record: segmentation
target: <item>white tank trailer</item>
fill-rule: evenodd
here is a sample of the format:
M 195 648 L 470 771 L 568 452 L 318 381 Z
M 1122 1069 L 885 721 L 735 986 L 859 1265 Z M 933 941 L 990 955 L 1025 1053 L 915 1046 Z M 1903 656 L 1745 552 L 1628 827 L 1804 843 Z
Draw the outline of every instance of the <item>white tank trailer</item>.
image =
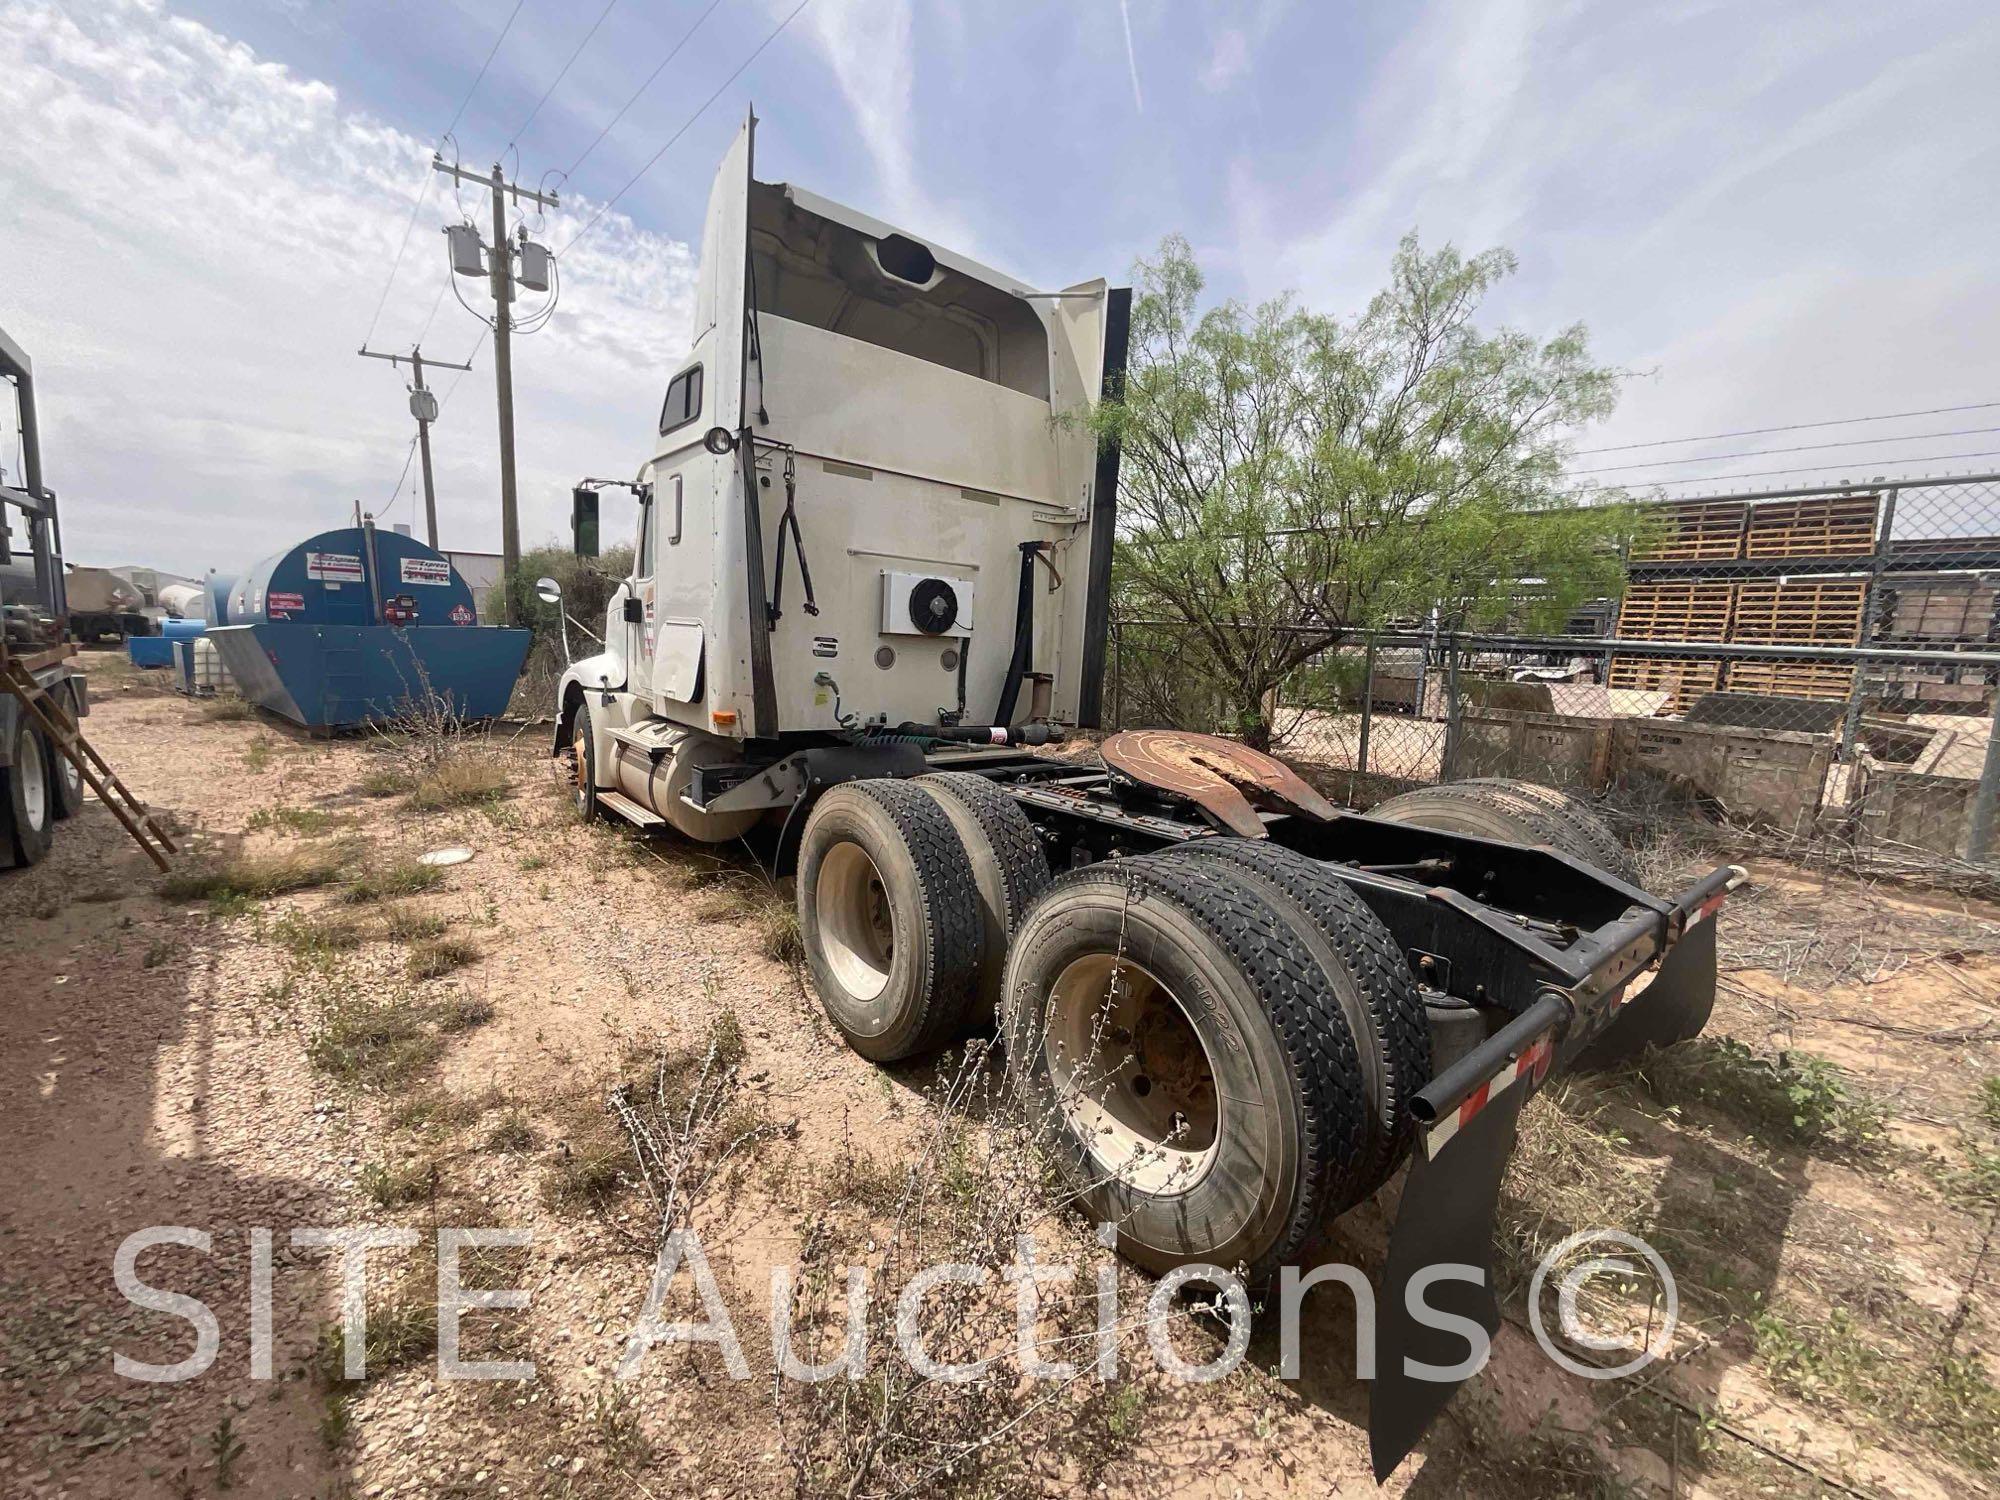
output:
M 1550 1077 L 1695 1035 L 1715 995 L 1714 913 L 1743 872 L 1725 866 L 1671 897 L 1641 890 L 1629 855 L 1577 798 L 1522 782 L 1470 781 L 1405 794 L 1362 816 L 1335 809 L 1282 764 L 1217 737 L 1145 731 L 1112 735 L 1089 761 L 1032 752 L 1098 721 L 1119 455 L 1086 418 L 1123 380 L 1129 293 L 1098 280 L 1041 289 L 800 187 L 756 179 L 752 119 L 727 153 L 708 199 L 691 347 L 667 372 L 657 429 L 632 480 L 585 480 L 575 495 L 579 549 L 593 554 L 601 491 L 621 487 L 637 499 L 636 563 L 610 599 L 599 653 L 571 663 L 558 686 L 553 752 L 571 762 L 578 810 L 713 842 L 749 835 L 795 882 L 808 970 L 828 1018 L 862 1056 L 890 1062 L 996 1027 L 1015 1092 L 1053 1139 L 1084 1210 L 1118 1225 L 1120 1252 L 1156 1272 L 1192 1262 L 1239 1268 L 1261 1285 L 1301 1259 L 1319 1227 L 1410 1166 L 1380 1287 L 1369 1433 L 1378 1477 L 1400 1462 L 1457 1387 L 1414 1377 L 1405 1359 L 1451 1368 L 1468 1358 L 1461 1317 L 1498 1329 L 1491 1277 L 1494 1210 L 1521 1103 Z M 1480 1269 L 1481 1283 L 1425 1275 L 1445 1262 Z

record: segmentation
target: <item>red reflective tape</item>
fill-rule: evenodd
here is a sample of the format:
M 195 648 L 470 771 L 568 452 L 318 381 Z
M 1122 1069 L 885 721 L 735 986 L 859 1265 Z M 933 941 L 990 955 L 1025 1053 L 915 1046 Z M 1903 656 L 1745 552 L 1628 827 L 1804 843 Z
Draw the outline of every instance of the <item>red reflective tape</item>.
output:
M 1520 1062 L 1520 1070 L 1531 1072 L 1533 1082 L 1538 1085 L 1546 1076 L 1553 1060 L 1553 1049 L 1548 1037 L 1538 1038 L 1523 1055 Z
M 1458 1121 L 1461 1127 L 1469 1123 L 1488 1102 L 1493 1082 L 1490 1080 L 1476 1087 L 1459 1106 Z

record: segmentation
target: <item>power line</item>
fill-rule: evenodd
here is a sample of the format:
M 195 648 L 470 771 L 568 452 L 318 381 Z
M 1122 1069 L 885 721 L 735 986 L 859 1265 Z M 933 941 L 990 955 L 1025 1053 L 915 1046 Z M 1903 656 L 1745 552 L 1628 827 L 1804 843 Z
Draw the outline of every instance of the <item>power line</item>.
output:
M 455 273 L 448 264 L 444 280 L 440 285 L 436 296 L 424 323 L 414 343 L 420 346 L 434 321 L 446 291 L 453 286 L 452 278 Z
M 514 7 L 489 51 L 481 67 L 442 135 L 441 139 L 452 135 L 481 82 L 524 5 L 526 0 L 516 0 Z
M 572 176 L 581 165 L 680 52 L 708 18 L 721 4 L 723 0 L 713 0 L 666 55 L 564 173 L 565 180 Z
M 522 138 L 549 98 L 560 84 L 619 0 L 608 0 L 603 9 L 572 52 L 555 78 L 547 87 L 527 116 L 509 137 L 507 145 L 510 149 Z
M 398 502 L 409 474 L 410 469 L 418 444 L 418 439 L 414 435 L 410 440 L 404 464 L 390 502 L 384 507 L 380 518 L 385 520 Z
M 468 366 L 472 364 L 492 331 L 491 325 L 487 323 L 464 363 Z M 440 415 L 449 402 L 467 372 L 461 371 L 453 380 L 440 401 Z
M 687 131 L 790 25 L 812 1 L 800 0 L 799 4 L 789 13 L 662 145 L 610 200 L 603 204 L 579 232 L 558 253 L 565 254 L 590 232 L 603 217 L 658 161 Z
M 1785 448 L 1748 451 L 1674 460 L 1651 460 L 1569 471 L 1573 475 L 1593 474 L 1633 469 L 1649 469 L 1780 455 L 1820 450 L 1991 433 L 2000 431 L 2000 427 L 1990 426 L 1981 428 L 1948 430 L 1915 434 L 1902 434 L 1876 438 L 1808 444 Z
M 362 343 L 364 347 L 371 342 L 406 253 L 413 229 L 423 205 L 428 196 L 434 175 L 426 162 L 423 181 L 415 199 L 388 276 Z M 451 136 L 524 4 L 526 0 L 516 0 L 516 4 L 445 130 L 439 138 L 440 142 Z
M 371 342 L 405 254 L 416 220 L 428 196 L 433 175 L 427 168 L 425 178 L 415 199 L 388 276 L 362 342 L 364 346 Z
M 1869 422 L 1897 420 L 1920 416 L 1956 413 L 2000 407 L 2000 401 L 1784 425 L 1755 429 L 1747 429 L 1693 436 L 1576 450 L 1577 456 L 1614 452 L 1756 435 L 1760 435 Z
M 1731 474 L 1708 476 L 1694 476 L 1657 482 L 1662 485 L 1721 484 L 1741 479 L 1808 473 L 1817 473 L 1838 467 L 1834 463 L 1757 471 L 1745 471 Z M 1934 464 L 1978 457 L 2000 457 L 2000 450 L 1983 450 L 1965 453 L 1913 456 L 1905 458 L 1878 458 L 1870 461 L 1887 465 Z M 1580 487 L 1589 490 L 1619 489 L 1627 486 L 1612 484 L 1591 484 Z M 1637 488 L 1654 487 L 1641 482 L 1630 487 Z

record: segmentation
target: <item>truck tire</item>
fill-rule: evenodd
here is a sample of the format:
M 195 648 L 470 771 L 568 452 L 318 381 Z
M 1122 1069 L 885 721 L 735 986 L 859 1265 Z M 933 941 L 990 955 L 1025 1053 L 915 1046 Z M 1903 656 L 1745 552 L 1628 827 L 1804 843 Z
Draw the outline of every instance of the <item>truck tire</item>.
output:
M 1050 1136 L 1057 1163 L 1088 1212 L 1117 1226 L 1120 1253 L 1155 1272 L 1199 1262 L 1238 1270 L 1259 1286 L 1301 1255 L 1328 1214 L 1356 1201 L 1371 1172 L 1369 1108 L 1354 1036 L 1292 914 L 1268 900 L 1265 884 L 1227 861 L 1159 854 L 1099 863 L 1058 879 L 1028 914 L 1010 954 L 1003 1012 L 1009 1073 L 1016 1097 Z
M 54 816 L 59 819 L 72 818 L 83 805 L 85 785 L 81 770 L 51 741 L 48 746 L 51 771 L 51 784 L 54 795 Z M 51 695 L 60 699 L 60 707 L 65 726 L 73 736 L 78 733 L 75 690 L 70 684 L 64 683 Z
M 1455 784 L 1493 786 L 1512 793 L 1549 810 L 1573 832 L 1580 845 L 1592 852 L 1584 856 L 1599 868 L 1631 884 L 1638 884 L 1638 867 L 1630 852 L 1606 823 L 1583 798 L 1558 788 L 1511 778 L 1475 778 Z
M 827 1017 L 855 1051 L 876 1062 L 893 1061 L 936 1049 L 967 1024 L 978 992 L 981 933 L 979 899 L 965 845 L 934 794 L 897 780 L 860 780 L 837 786 L 818 799 L 802 835 L 797 881 L 799 921 L 809 969 Z
M 598 788 L 594 780 L 595 758 L 594 735 L 588 707 L 580 701 L 574 710 L 572 746 L 573 803 L 580 819 L 585 822 L 597 821 L 604 815 L 598 801 Z
M 1637 871 L 1630 857 L 1595 817 L 1578 808 L 1566 813 L 1510 788 L 1485 782 L 1454 782 L 1404 793 L 1371 807 L 1368 817 L 1525 844 L 1547 846 L 1634 885 Z M 1610 840 L 1615 856 L 1598 841 Z
M 1310 857 L 1263 840 L 1214 837 L 1188 840 L 1169 853 L 1183 858 L 1227 861 L 1243 870 L 1272 907 L 1284 913 L 1315 956 L 1327 991 L 1339 1002 L 1350 1032 L 1358 1042 L 1358 1058 L 1370 1115 L 1371 1163 L 1354 1190 L 1357 1200 L 1375 1191 L 1393 1173 L 1413 1137 L 1414 1124 L 1407 1099 L 1430 1082 L 1432 1074 L 1430 1035 L 1425 1010 L 1407 963 L 1383 922 L 1347 885 Z
M 978 998 L 973 1020 L 986 1025 L 997 1015 L 1009 945 L 1027 910 L 1051 881 L 1051 872 L 1039 835 L 1018 804 L 984 777 L 964 772 L 941 772 L 918 777 L 913 784 L 931 795 L 953 824 L 967 853 L 977 893 L 981 922 Z
M 54 802 L 49 771 L 50 750 L 39 728 L 23 714 L 16 719 L 10 764 L 5 768 L 5 795 L 12 823 L 12 844 L 17 865 L 33 865 L 46 855 L 51 844 Z

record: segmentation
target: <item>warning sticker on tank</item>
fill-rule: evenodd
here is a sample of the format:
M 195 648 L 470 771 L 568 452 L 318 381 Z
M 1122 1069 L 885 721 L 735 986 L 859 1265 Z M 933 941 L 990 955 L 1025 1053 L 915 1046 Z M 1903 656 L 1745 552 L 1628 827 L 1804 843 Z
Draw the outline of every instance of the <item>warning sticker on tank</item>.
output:
M 451 578 L 450 564 L 443 558 L 404 557 L 399 561 L 400 580 L 406 584 L 449 585 Z
M 305 605 L 304 597 L 299 593 L 271 591 L 266 597 L 266 608 L 271 612 L 304 610 Z
M 308 579 L 336 582 L 361 582 L 364 577 L 361 558 L 357 555 L 315 552 L 307 552 L 306 557 Z
M 812 654 L 816 657 L 827 658 L 836 658 L 838 653 L 838 637 L 822 635 L 813 638 Z
M 449 612 L 448 617 L 453 625 L 468 626 L 475 623 L 475 616 L 473 610 L 462 602 L 453 606 Z

